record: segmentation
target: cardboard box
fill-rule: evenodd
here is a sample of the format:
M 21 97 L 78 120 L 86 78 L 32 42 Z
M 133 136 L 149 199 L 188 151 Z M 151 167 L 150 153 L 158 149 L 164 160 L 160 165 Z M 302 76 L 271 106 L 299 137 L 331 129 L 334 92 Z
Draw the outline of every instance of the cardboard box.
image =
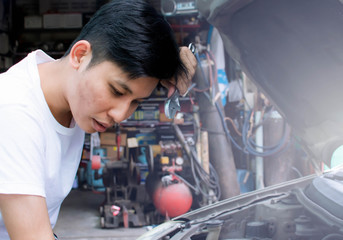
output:
M 63 14 L 59 13 L 50 13 L 48 14 L 44 14 L 43 17 L 43 27 L 46 29 L 58 29 L 63 28 L 61 29 L 67 28 L 65 29 L 81 28 L 82 26 L 82 14 L 78 13 L 67 13 Z
M 68 14 L 63 14 L 62 17 L 62 27 L 65 28 L 69 29 L 82 28 L 83 24 L 82 18 L 82 14 L 78 13 L 70 13 Z
M 157 155 L 161 155 L 162 153 L 161 145 L 151 145 L 153 153 L 153 157 L 156 157 Z
M 61 14 L 44 14 L 43 17 L 43 27 L 46 29 L 53 29 L 62 28 L 62 21 Z
M 97 7 L 97 0 L 39 0 L 39 10 L 41 14 L 43 14 L 47 12 L 62 12 L 60 13 L 72 12 L 91 13 L 95 12 L 95 11 Z
M 101 148 L 105 148 L 107 153 L 106 159 L 107 158 L 112 160 L 113 159 L 117 160 L 117 151 L 118 149 L 116 145 L 101 145 Z M 126 147 L 120 146 L 120 157 L 122 158 L 124 156 L 125 148 Z
M 134 137 L 130 137 L 132 138 L 128 138 L 127 141 L 128 148 L 133 148 L 138 147 L 138 142 L 136 138 Z
M 42 17 L 40 16 L 25 16 L 24 19 L 24 25 L 25 29 L 38 29 L 42 28 Z
M 117 145 L 116 140 L 116 133 L 110 132 L 102 132 L 104 133 L 100 133 L 100 144 L 103 145 Z M 127 134 L 125 133 L 121 133 L 121 141 L 120 145 L 122 146 L 126 146 Z

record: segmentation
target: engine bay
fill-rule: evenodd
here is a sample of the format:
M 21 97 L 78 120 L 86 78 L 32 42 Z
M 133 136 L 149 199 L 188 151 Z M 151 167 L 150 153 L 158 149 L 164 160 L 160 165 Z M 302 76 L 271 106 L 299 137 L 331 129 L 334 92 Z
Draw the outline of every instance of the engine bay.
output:
M 205 214 L 203 211 L 196 212 L 187 219 L 187 215 L 179 219 L 173 221 L 178 223 L 165 235 L 158 239 L 190 239 L 195 240 L 240 239 L 262 239 L 267 240 L 271 239 L 284 240 L 324 240 L 343 239 L 342 196 L 343 193 L 342 170 L 339 171 L 326 173 L 320 176 L 309 179 L 298 180 L 288 184 L 263 190 L 253 198 L 249 194 L 243 195 L 224 205 L 207 209 Z

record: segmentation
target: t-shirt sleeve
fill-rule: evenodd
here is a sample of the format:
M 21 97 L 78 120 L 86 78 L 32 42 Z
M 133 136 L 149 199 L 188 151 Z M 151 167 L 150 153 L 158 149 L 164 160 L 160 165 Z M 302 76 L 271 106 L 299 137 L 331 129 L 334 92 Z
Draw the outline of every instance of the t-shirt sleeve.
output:
M 24 105 L 11 105 L 0 106 L 0 193 L 11 194 L 20 194 L 37 195 L 45 197 L 44 184 L 44 162 L 46 161 L 45 156 L 44 133 L 42 129 L 42 120 L 30 109 Z

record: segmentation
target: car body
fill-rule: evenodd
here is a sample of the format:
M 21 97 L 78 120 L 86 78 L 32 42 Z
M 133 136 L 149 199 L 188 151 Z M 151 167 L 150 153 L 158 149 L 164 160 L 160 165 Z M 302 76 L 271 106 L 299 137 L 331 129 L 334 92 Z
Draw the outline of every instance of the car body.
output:
M 342 210 L 343 206 L 341 201 L 343 194 L 342 181 L 343 171 L 342 169 L 320 176 L 312 175 L 276 185 L 260 190 L 247 193 L 195 210 L 162 224 L 140 237 L 139 239 L 205 239 L 209 240 L 226 239 L 276 239 L 280 240 L 295 239 L 343 239 L 343 221 Z
M 343 2 L 338 0 L 211 0 L 198 0 L 197 4 L 200 14 L 211 24 L 217 28 L 223 41 L 225 51 L 238 62 L 244 72 L 263 92 L 272 102 L 302 142 L 308 157 L 315 167 L 315 174 L 307 176 L 227 199 L 192 211 L 165 223 L 148 232 L 139 239 L 258 239 L 318 239 L 322 240 L 335 239 L 343 239 L 343 168 L 336 168 L 324 173 L 321 170 L 320 163 L 326 163 L 329 167 L 333 152 L 343 144 L 343 112 L 340 105 L 343 101 Z

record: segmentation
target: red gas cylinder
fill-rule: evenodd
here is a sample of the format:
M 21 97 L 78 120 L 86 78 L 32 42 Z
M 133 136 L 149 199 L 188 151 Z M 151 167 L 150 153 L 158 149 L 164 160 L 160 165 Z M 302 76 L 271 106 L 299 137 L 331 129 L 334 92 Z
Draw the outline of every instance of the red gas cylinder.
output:
M 166 186 L 162 186 L 162 184 L 158 186 L 153 194 L 153 201 L 155 206 L 159 212 L 163 215 L 170 217 L 175 217 L 185 213 L 189 210 L 192 204 L 192 195 L 188 187 L 184 183 L 180 182 L 176 183 Z

